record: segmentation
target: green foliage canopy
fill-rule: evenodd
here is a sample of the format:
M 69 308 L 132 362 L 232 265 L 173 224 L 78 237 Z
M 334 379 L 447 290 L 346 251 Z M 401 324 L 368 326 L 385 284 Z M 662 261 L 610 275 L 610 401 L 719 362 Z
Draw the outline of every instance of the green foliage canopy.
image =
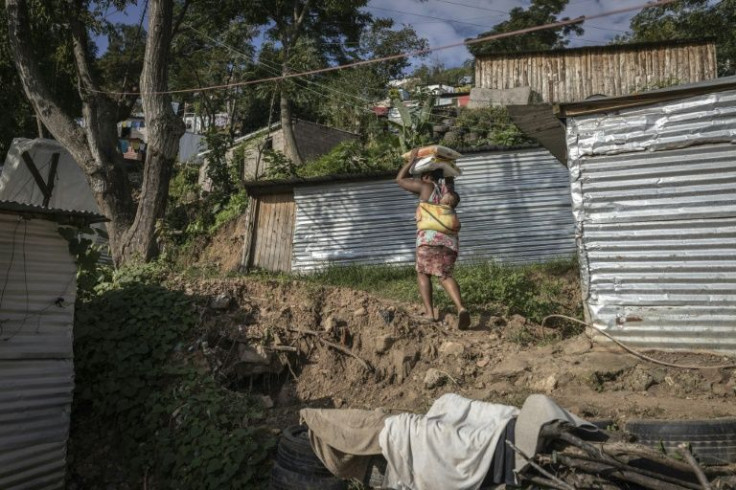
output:
M 72 49 L 68 34 L 68 26 L 56 21 L 62 8 L 59 1 L 29 0 L 29 13 L 32 21 L 30 26 L 33 48 L 48 86 L 65 110 L 78 114 L 82 111 L 77 91 Z M 14 137 L 38 137 L 38 128 L 34 111 L 26 97 L 15 67 L 9 44 L 5 3 L 0 1 L 0 105 L 3 109 L 3 117 L 0 117 L 0 161 L 3 161 Z
M 579 35 L 585 32 L 579 23 L 554 29 L 548 29 L 521 35 L 517 35 L 476 44 L 467 45 L 469 51 L 475 56 L 479 56 L 510 52 L 533 51 L 556 49 L 565 47 L 569 42 L 568 36 L 572 33 Z M 518 7 L 511 10 L 509 19 L 498 24 L 488 31 L 479 34 L 477 38 L 503 33 L 560 21 L 568 18 L 558 18 L 560 14 L 568 4 L 570 0 L 533 0 L 528 8 Z
M 693 38 L 715 38 L 717 47 L 718 72 L 719 76 L 727 76 L 736 74 L 736 0 L 721 0 L 717 2 L 706 0 L 681 0 L 664 6 L 646 8 L 632 18 L 630 26 L 631 33 L 617 38 L 614 42 L 644 42 L 667 41 L 674 39 Z

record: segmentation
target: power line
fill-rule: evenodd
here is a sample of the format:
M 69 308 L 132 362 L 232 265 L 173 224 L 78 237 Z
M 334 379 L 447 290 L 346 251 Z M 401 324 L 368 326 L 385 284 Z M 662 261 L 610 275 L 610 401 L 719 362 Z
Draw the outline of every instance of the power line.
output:
M 449 0 L 436 0 L 436 1 L 449 4 L 471 8 L 475 9 L 505 14 L 508 15 L 507 11 L 497 9 L 493 9 L 485 7 L 476 6 L 458 2 L 456 2 Z
M 165 94 L 198 92 L 230 88 L 301 77 L 351 68 L 387 61 L 422 55 L 430 52 L 481 43 L 493 40 L 512 37 L 533 32 L 563 27 L 568 25 L 577 24 L 591 19 L 600 18 L 640 9 L 665 5 L 672 3 L 678 0 L 657 0 L 659 1 L 609 11 L 589 16 L 582 16 L 577 18 L 555 22 L 508 32 L 495 34 L 465 41 L 392 55 L 311 70 L 260 79 L 227 84 L 200 87 L 185 89 L 147 92 L 146 94 Z M 92 92 L 114 95 L 143 95 L 139 92 L 112 92 L 99 90 L 87 89 Z
M 605 28 L 597 26 L 584 24 L 584 27 L 589 28 L 606 31 L 621 33 L 625 34 L 630 32 L 626 30 L 617 29 Z
M 379 10 L 403 14 L 413 16 L 415 16 L 433 19 L 444 22 L 465 24 L 468 25 L 479 27 L 486 29 L 490 28 L 491 26 L 469 22 L 460 20 L 452 19 L 448 19 L 440 17 L 397 10 L 379 7 L 366 7 L 366 8 L 375 10 Z
M 375 104 L 376 102 L 350 93 L 340 91 L 330 86 L 309 80 L 305 78 L 294 80 L 297 82 L 303 82 L 311 84 L 333 92 L 339 95 L 357 100 L 357 101 L 367 105 Z M 187 24 L 186 27 L 204 37 L 210 41 L 219 45 L 227 49 L 235 54 L 244 58 L 250 59 L 250 56 L 238 50 L 234 47 L 222 41 L 220 41 L 197 29 Z M 281 70 L 276 64 L 263 60 L 259 60 L 256 64 L 261 65 L 272 73 L 277 73 Z M 328 97 L 326 93 L 302 85 L 301 88 L 322 97 Z M 440 122 L 447 118 L 438 114 L 431 114 L 430 112 L 429 117 L 434 119 Z M 375 114 L 372 110 L 366 107 L 359 107 L 360 110 L 366 113 Z M 340 106 L 353 108 L 353 106 L 345 102 L 337 101 Z M 474 130 L 482 130 L 485 128 L 475 127 L 468 127 L 465 129 Z
M 222 41 L 220 41 L 197 29 L 187 24 L 187 28 L 197 33 L 210 41 L 219 45 L 237 55 L 249 60 L 252 58 L 248 55 L 238 50 L 232 46 Z M 349 94 L 320 83 L 309 80 L 305 78 L 295 80 L 315 85 L 339 94 L 345 96 L 353 98 L 364 103 L 371 104 L 374 102 L 353 94 Z M 279 74 L 281 70 L 276 64 L 273 64 L 260 58 L 256 65 L 260 65 L 264 67 L 273 74 Z M 287 64 L 287 68 L 291 68 Z

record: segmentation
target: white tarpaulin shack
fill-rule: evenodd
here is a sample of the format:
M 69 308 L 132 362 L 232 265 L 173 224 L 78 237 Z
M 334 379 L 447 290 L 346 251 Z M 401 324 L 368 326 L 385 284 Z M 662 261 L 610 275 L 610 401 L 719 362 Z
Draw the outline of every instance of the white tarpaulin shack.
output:
M 0 200 L 36 205 L 52 209 L 82 211 L 99 213 L 99 210 L 83 172 L 69 153 L 56 140 L 15 138 L 9 150 L 0 177 Z M 47 200 L 44 191 L 48 191 L 49 196 Z M 44 184 L 39 183 L 39 177 Z
M 565 121 L 565 133 L 559 131 L 558 139 L 565 137 L 583 292 L 588 320 L 620 340 L 638 346 L 663 349 L 698 349 L 736 352 L 736 76 L 627 96 L 558 105 L 555 116 Z M 521 106 L 511 110 L 515 122 L 525 130 L 524 121 L 533 122 Z M 553 139 L 556 130 L 551 121 L 545 135 Z
M 105 219 L 95 213 L 54 209 L 0 200 L 0 342 L 0 489 L 61 489 L 65 483 L 66 453 L 74 380 L 72 336 L 76 290 L 76 264 L 69 251 L 68 243 L 58 231 L 61 226 L 83 227 Z
M 26 204 L 50 209 L 96 213 L 100 212 L 85 175 L 74 159 L 64 147 L 55 140 L 17 138 L 13 140 L 0 174 L 0 200 Z M 83 236 L 94 241 L 102 250 L 101 262 L 110 264 L 111 258 L 108 252 L 105 225 L 101 223 L 92 226 L 98 233 Z

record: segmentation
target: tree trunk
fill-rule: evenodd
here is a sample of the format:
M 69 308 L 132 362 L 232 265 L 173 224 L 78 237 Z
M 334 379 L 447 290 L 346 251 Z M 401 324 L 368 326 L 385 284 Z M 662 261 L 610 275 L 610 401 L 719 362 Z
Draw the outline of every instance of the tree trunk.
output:
M 284 155 L 288 158 L 296 165 L 301 165 L 303 162 L 299 152 L 293 127 L 293 119 L 290 102 L 283 90 L 280 97 L 280 115 L 281 127 L 284 137 Z
M 119 264 L 115 254 L 115 247 L 132 221 L 134 207 L 126 173 L 122 165 L 122 157 L 117 150 L 116 107 L 106 96 L 88 90 L 94 89 L 83 54 L 85 29 L 77 29 L 74 33 L 74 43 L 75 59 L 80 79 L 80 93 L 83 103 L 83 117 L 86 128 L 81 128 L 74 119 L 63 111 L 45 84 L 31 47 L 26 0 L 6 0 L 6 7 L 10 47 L 25 93 L 39 118 L 54 138 L 67 149 L 85 174 L 89 185 L 102 214 L 111 219 L 107 225 L 114 261 Z
M 134 221 L 127 232 L 119 253 L 122 261 L 147 261 L 156 256 L 157 251 L 155 235 L 156 222 L 163 217 L 168 196 L 169 183 L 178 150 L 179 139 L 184 132 L 184 123 L 173 112 L 170 95 L 165 93 L 168 89 L 168 63 L 170 51 L 173 17 L 173 0 L 149 0 L 149 27 L 143 69 L 141 76 L 141 95 L 148 134 L 148 139 L 140 199 Z
M 155 255 L 155 221 L 162 216 L 168 195 L 168 185 L 174 161 L 178 151 L 178 141 L 183 131 L 183 123 L 174 115 L 168 95 L 159 93 L 167 90 L 167 72 L 172 24 L 172 0 L 150 0 L 149 27 L 150 34 L 146 49 L 141 85 L 149 135 L 141 198 L 136 210 L 123 158 L 117 148 L 117 121 L 122 107 L 101 91 L 94 81 L 87 57 L 89 43 L 86 27 L 81 23 L 82 14 L 72 11 L 78 4 L 69 2 L 73 47 L 82 103 L 84 128 L 79 126 L 70 115 L 64 112 L 45 84 L 31 46 L 26 0 L 5 0 L 10 48 L 27 97 L 46 128 L 57 141 L 66 148 L 86 175 L 87 181 L 102 214 L 109 218 L 107 226 L 113 261 L 119 266 L 134 260 L 148 260 Z

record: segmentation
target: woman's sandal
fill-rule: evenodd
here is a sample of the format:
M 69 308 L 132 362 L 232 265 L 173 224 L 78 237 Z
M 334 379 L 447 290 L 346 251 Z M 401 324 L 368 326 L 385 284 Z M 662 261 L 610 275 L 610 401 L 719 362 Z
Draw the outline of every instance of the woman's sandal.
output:
M 470 313 L 465 309 L 461 309 L 458 314 L 458 330 L 466 330 L 470 325 Z

